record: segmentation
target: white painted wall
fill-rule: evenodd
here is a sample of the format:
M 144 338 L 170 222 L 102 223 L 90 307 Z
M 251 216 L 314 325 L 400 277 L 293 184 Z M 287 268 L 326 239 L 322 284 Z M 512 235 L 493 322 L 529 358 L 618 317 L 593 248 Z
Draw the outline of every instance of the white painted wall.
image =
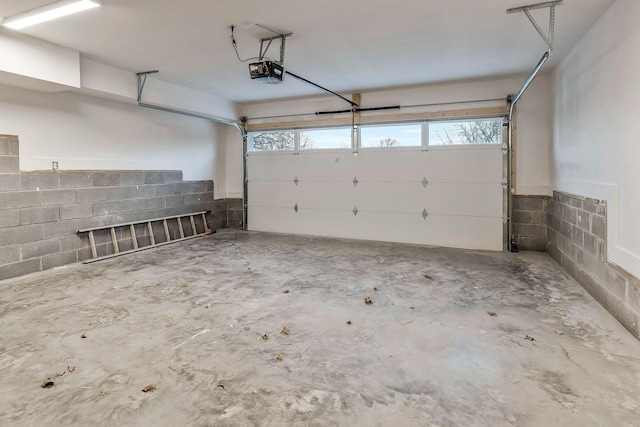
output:
M 519 101 L 516 113 L 517 131 L 515 146 L 516 193 L 523 195 L 551 195 L 550 165 L 551 123 L 552 90 L 550 76 L 542 74 L 538 77 Z M 474 81 L 435 85 L 362 94 L 361 107 L 369 107 L 396 105 L 411 105 L 502 98 L 519 90 L 527 76 L 522 77 Z M 347 103 L 334 96 L 323 96 L 317 98 L 245 105 L 242 109 L 242 115 L 250 118 L 315 112 L 349 108 Z M 481 104 L 472 103 L 422 108 L 411 108 L 395 111 L 410 113 L 424 111 L 436 111 L 493 106 L 502 106 L 505 102 L 492 102 Z M 304 117 L 295 117 L 281 120 L 314 120 L 319 117 L 311 115 Z M 252 119 L 251 123 L 261 122 Z M 388 110 L 380 114 L 389 114 Z M 332 116 L 321 116 L 326 119 Z
M 52 91 L 63 90 L 67 87 L 80 87 L 80 81 L 79 52 L 27 36 L 0 27 L 0 73 L 0 84 L 9 82 L 23 86 L 28 85 L 28 80 L 34 80 L 40 89 Z
M 555 186 L 558 190 L 589 197 L 608 200 L 608 259 L 640 278 L 640 119 L 640 86 L 637 81 L 640 74 L 640 3 L 636 0 L 617 0 L 556 69 L 553 77 L 555 87 L 553 141 L 553 171 Z
M 59 169 L 105 169 L 109 170 L 124 169 L 183 169 L 185 180 L 213 179 L 218 182 L 218 166 L 223 159 L 217 159 L 216 144 L 225 138 L 226 125 L 213 124 L 209 121 L 146 109 L 138 106 L 69 92 L 45 93 L 0 85 L 0 133 L 18 135 L 20 139 L 20 170 L 50 170 L 52 160 L 59 161 Z M 224 193 L 225 189 L 215 189 Z

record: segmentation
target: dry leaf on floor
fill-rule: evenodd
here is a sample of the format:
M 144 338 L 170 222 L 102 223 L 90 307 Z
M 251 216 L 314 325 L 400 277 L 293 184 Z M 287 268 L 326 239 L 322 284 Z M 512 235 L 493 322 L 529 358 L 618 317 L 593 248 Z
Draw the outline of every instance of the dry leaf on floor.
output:
M 346 322 L 347 325 L 352 325 L 352 321 L 349 320 L 347 321 Z
M 219 388 L 223 390 L 225 390 L 225 386 L 221 384 L 219 384 L 218 383 L 217 388 Z
M 493 317 L 497 316 L 497 313 L 493 311 L 487 311 L 487 313 L 488 315 Z
M 188 284 L 184 283 L 179 286 L 181 287 L 188 287 Z
M 528 335 L 527 336 L 526 334 L 525 339 L 530 341 L 534 341 L 534 338 Z
M 368 305 L 371 305 L 373 302 L 371 298 L 369 297 L 371 296 L 368 296 L 364 298 L 364 303 Z
M 149 392 L 154 391 L 156 388 L 155 384 L 148 384 L 141 390 L 146 393 Z
M 86 337 L 87 339 L 87 336 L 84 332 L 81 336 L 81 338 L 85 339 Z
M 44 380 L 40 386 L 42 388 L 50 388 L 54 386 L 55 385 L 54 381 L 50 378 L 48 378 Z
M 285 328 L 284 326 L 280 332 L 280 334 L 289 335 L 289 331 L 287 327 L 285 325 Z
M 209 303 L 205 305 L 206 310 L 207 309 L 210 309 L 212 307 L 211 303 Z
M 373 289 L 374 291 L 378 291 L 381 289 L 378 287 L 374 287 Z
M 291 292 L 288 290 L 284 290 L 283 293 L 287 294 L 287 293 Z
M 282 361 L 283 359 L 282 355 L 278 354 L 276 358 L 278 361 Z
M 62 372 L 57 374 L 58 377 L 61 377 L 67 374 L 71 374 L 75 369 L 75 366 L 68 366 L 66 370 Z
M 558 335 L 562 335 L 565 334 L 561 331 L 557 330 L 554 332 Z
M 433 276 L 427 275 L 429 274 L 424 274 L 424 278 L 430 280 L 434 279 L 431 277 Z
M 270 339 L 269 338 L 267 334 L 263 334 L 261 338 L 266 341 L 266 340 Z

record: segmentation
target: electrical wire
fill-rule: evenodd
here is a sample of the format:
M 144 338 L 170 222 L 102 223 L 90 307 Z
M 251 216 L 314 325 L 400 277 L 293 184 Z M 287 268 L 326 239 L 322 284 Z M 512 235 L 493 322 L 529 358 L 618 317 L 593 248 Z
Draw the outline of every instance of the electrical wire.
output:
M 261 60 L 266 59 L 270 61 L 272 61 L 267 57 L 266 56 L 260 57 L 253 57 L 242 60 L 240 56 L 237 47 L 237 43 L 234 37 L 234 30 L 235 26 L 231 25 L 231 34 L 230 39 L 231 37 L 232 47 L 233 47 L 236 54 L 237 58 L 240 62 L 246 62 L 254 60 Z

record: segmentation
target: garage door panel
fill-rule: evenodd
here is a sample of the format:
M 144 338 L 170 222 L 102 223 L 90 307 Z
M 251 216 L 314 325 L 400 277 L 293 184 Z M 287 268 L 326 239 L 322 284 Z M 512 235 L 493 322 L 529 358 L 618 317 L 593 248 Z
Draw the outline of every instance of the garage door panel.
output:
M 418 244 L 426 244 L 441 246 L 493 250 L 502 250 L 502 243 L 493 237 L 502 232 L 502 222 L 499 218 L 458 217 L 439 215 L 433 215 L 424 219 L 420 214 L 405 214 L 400 217 L 395 213 L 359 211 L 356 216 L 351 211 L 308 209 L 300 209 L 297 214 L 293 210 L 267 207 L 254 208 L 249 217 L 252 230 L 346 238 Z
M 250 179 L 258 181 L 271 181 L 276 180 L 292 182 L 297 174 L 298 169 L 295 157 L 291 151 L 286 153 L 253 153 L 249 155 L 247 163 L 248 170 L 250 171 Z
M 296 156 L 286 153 L 252 156 L 249 171 L 249 207 L 248 228 L 254 230 L 434 245 L 467 248 L 501 250 L 503 243 L 502 203 L 503 199 L 502 177 L 503 155 L 500 146 L 488 147 L 476 147 L 431 149 L 424 154 L 420 148 L 396 150 L 361 150 L 356 158 L 351 152 L 302 152 Z M 292 208 L 298 204 L 298 213 Z M 423 219 L 423 209 L 428 213 Z M 293 182 L 297 176 L 298 185 Z
M 288 207 L 292 207 L 296 204 L 297 188 L 293 182 L 275 181 L 252 181 L 249 187 L 248 198 L 249 206 L 255 205 L 260 206 Z

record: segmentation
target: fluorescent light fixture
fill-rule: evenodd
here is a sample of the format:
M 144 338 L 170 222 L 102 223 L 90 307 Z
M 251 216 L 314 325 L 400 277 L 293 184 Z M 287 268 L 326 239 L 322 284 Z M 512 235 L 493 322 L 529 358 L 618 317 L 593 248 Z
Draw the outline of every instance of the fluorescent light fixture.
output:
M 97 2 L 89 0 L 66 0 L 52 3 L 32 10 L 6 19 L 2 23 L 3 26 L 16 30 L 22 29 L 34 25 L 93 8 L 100 6 Z

